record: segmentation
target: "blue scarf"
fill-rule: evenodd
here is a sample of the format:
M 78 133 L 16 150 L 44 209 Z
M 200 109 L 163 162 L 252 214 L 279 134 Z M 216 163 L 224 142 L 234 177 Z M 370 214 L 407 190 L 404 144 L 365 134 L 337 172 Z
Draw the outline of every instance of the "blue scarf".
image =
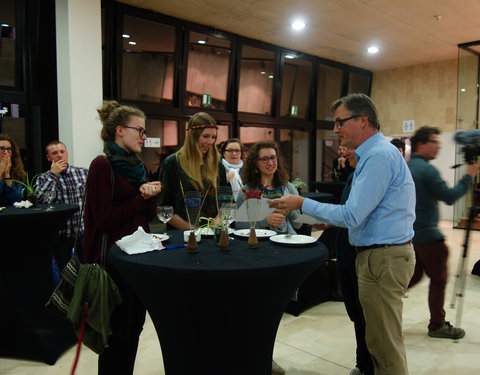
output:
M 104 151 L 111 163 L 115 173 L 123 177 L 132 184 L 140 185 L 147 182 L 146 173 L 142 160 L 134 153 L 129 153 L 115 143 L 110 141 L 105 144 Z

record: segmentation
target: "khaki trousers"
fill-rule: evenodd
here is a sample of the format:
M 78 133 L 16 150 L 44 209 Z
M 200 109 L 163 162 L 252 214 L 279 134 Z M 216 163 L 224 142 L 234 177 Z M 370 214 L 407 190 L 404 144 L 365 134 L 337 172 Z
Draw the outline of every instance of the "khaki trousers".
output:
M 359 297 L 364 313 L 366 324 L 366 344 L 372 356 L 376 375 L 408 375 L 408 370 L 402 330 L 403 295 L 407 288 L 414 271 L 415 263 L 415 256 L 412 244 L 392 246 L 365 250 L 359 253 L 356 259 L 356 269 L 358 277 Z

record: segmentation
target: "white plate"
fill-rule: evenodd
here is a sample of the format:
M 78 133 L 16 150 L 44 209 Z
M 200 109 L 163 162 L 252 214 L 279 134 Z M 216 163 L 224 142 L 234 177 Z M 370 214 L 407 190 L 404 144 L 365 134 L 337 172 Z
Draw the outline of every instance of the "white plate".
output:
M 269 237 L 277 234 L 278 233 L 272 230 L 260 229 L 255 229 L 257 239 L 258 238 L 267 238 Z M 241 229 L 233 232 L 236 236 L 242 237 L 246 237 L 248 238 L 250 234 L 250 229 Z
M 203 236 L 209 237 L 213 237 L 214 235 L 214 229 L 209 227 L 203 227 L 205 228 L 197 229 L 196 232 L 198 232 Z M 229 228 L 228 233 L 231 234 L 235 231 L 231 228 Z
M 317 239 L 313 237 L 305 235 L 292 234 L 291 236 L 288 236 L 284 234 L 280 234 L 280 235 L 271 236 L 270 239 L 273 242 L 280 244 L 285 244 L 293 246 L 299 246 L 304 245 L 311 244 L 317 241 Z
M 154 239 L 158 239 L 162 241 L 165 241 L 169 239 L 169 235 L 167 234 L 161 234 L 153 233 L 151 234 Z

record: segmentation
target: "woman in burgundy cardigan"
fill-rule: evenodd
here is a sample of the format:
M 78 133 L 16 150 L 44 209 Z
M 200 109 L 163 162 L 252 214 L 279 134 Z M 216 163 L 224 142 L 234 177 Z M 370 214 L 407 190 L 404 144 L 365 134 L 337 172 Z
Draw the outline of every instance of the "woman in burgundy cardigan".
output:
M 84 239 L 85 243 L 84 262 L 89 263 L 101 263 L 100 257 L 103 232 L 107 235 L 107 251 L 117 240 L 136 231 L 140 225 L 149 233 L 148 222 L 155 216 L 156 204 L 155 196 L 161 191 L 161 184 L 157 182 L 147 182 L 145 166 L 138 156 L 146 138 L 144 113 L 137 108 L 121 105 L 115 101 L 107 101 L 97 110 L 103 126 L 100 136 L 104 142 L 104 152 L 106 156 L 98 156 L 91 164 L 88 176 L 85 209 L 85 224 Z M 115 308 L 111 317 L 112 334 L 109 338 L 109 345 L 99 357 L 98 368 L 98 375 L 113 374 L 132 375 L 138 344 L 138 340 L 144 324 L 146 311 L 140 300 L 120 275 L 105 261 L 107 271 L 117 285 L 122 296 L 123 303 Z

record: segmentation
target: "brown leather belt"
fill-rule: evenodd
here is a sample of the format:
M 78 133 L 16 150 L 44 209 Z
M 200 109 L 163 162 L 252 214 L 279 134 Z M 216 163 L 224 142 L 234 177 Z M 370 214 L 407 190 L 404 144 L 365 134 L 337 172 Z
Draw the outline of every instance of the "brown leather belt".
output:
M 400 244 L 375 244 L 367 246 L 356 246 L 354 247 L 357 253 L 359 253 L 368 250 L 378 248 L 386 248 L 394 246 L 400 246 L 407 245 L 411 243 L 411 240 L 408 241 Z

